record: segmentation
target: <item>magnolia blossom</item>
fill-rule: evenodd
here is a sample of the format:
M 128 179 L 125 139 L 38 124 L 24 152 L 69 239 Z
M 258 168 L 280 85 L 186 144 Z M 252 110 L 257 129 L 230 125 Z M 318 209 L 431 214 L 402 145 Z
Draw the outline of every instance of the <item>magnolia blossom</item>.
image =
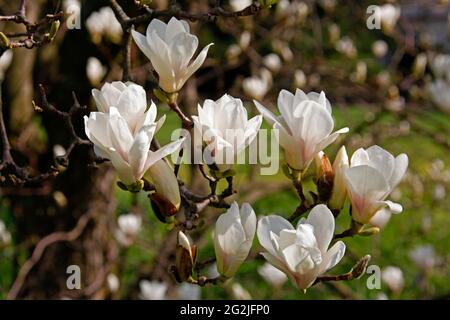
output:
M 123 32 L 121 25 L 117 19 L 113 11 L 110 7 L 103 7 L 98 11 L 93 12 L 87 19 L 86 22 L 86 26 L 94 42 L 98 43 L 101 42 L 102 36 L 106 36 L 109 40 L 115 43 L 120 43 L 122 38 Z
M 226 94 L 216 101 L 210 100 L 205 100 L 203 107 L 198 106 L 198 116 L 192 116 L 196 132 L 196 136 L 201 137 L 203 141 L 207 144 L 206 153 L 207 160 L 210 164 L 214 163 L 219 171 L 223 172 L 229 169 L 234 162 L 236 157 L 254 140 L 258 132 L 262 122 L 262 117 L 258 115 L 248 120 L 248 114 L 241 100 Z M 201 141 L 196 141 L 196 148 L 202 148 Z
M 306 170 L 318 152 L 321 151 L 338 138 L 339 134 L 348 132 L 348 128 L 344 128 L 332 133 L 334 126 L 334 121 L 331 115 L 331 107 L 329 101 L 327 100 L 324 92 L 318 93 L 313 92 L 306 94 L 298 88 L 294 95 L 286 90 L 281 91 L 278 98 L 278 108 L 282 116 L 276 116 L 258 102 L 254 101 L 257 108 L 271 126 L 275 129 L 279 131 L 279 143 L 284 148 L 287 162 L 291 168 L 300 171 Z
M 281 287 L 286 281 L 288 279 L 286 275 L 281 271 L 273 266 L 269 263 L 265 262 L 263 266 L 259 267 L 257 271 L 263 277 L 266 282 L 275 287 Z
M 428 87 L 428 92 L 432 102 L 440 109 L 444 112 L 450 113 L 450 83 L 446 81 L 441 79 L 437 79 L 431 83 Z
M 263 58 L 263 62 L 266 67 L 271 71 L 275 73 L 279 71 L 280 70 L 282 65 L 280 57 L 276 54 L 274 53 L 272 53 L 267 55 Z
M 155 122 L 157 111 L 154 103 L 147 109 L 146 94 L 143 88 L 131 83 L 114 82 L 110 84 L 105 84 L 101 91 L 94 89 L 92 93 L 100 112 L 91 112 L 89 117 L 85 116 L 85 131 L 87 136 L 94 144 L 94 150 L 97 156 L 110 159 L 118 174 L 121 181 L 128 185 L 138 182 L 149 168 L 159 160 L 176 151 L 182 145 L 183 139 L 173 142 L 155 151 L 150 150 L 151 142 L 155 133 L 163 123 L 164 118 L 157 123 Z
M 256 225 L 257 221 L 255 213 L 252 208 L 248 203 L 244 203 L 240 210 L 237 203 L 233 202 L 229 210 L 218 218 L 215 228 L 214 237 L 214 241 L 218 272 L 226 277 L 232 277 L 247 257 L 251 248 L 256 229 Z
M 401 10 L 400 7 L 396 6 L 393 5 L 388 3 L 381 6 L 380 5 L 379 12 L 379 17 L 381 21 L 382 27 L 383 28 L 385 32 L 389 33 L 393 31 L 401 14 Z
M 7 229 L 3 221 L 1 219 L 0 222 L 0 245 L 9 245 L 11 241 L 11 235 L 9 231 Z
M 294 76 L 294 83 L 297 88 L 302 88 L 306 85 L 307 81 L 307 79 L 305 73 L 303 72 L 304 71 L 299 69 L 295 71 Z
M 89 57 L 88 60 L 86 68 L 86 73 L 88 78 L 92 85 L 97 85 L 101 82 L 107 71 L 107 67 L 103 66 L 99 59 L 98 59 L 94 57 Z
M 433 246 L 431 245 L 421 245 L 414 248 L 414 249 L 410 251 L 409 255 L 411 259 L 420 269 L 424 271 L 428 271 L 434 268 L 437 263 L 437 257 Z
M 187 22 L 172 17 L 167 24 L 157 19 L 153 19 L 147 28 L 145 36 L 133 30 L 132 33 L 133 38 L 139 48 L 150 60 L 155 70 L 159 76 L 159 85 L 161 89 L 168 93 L 178 92 L 190 76 L 201 67 L 206 57 L 208 50 L 212 43 L 206 46 L 192 63 L 190 62 L 198 46 L 198 38 L 190 33 L 190 28 Z
M 113 293 L 115 293 L 119 290 L 120 286 L 120 282 L 118 277 L 115 274 L 111 273 L 107 275 L 106 282 L 109 290 Z
M 242 84 L 244 93 L 248 96 L 255 99 L 261 100 L 267 93 L 270 89 L 272 82 L 272 77 L 266 73 L 262 71 L 261 76 L 255 76 L 249 77 L 244 79 Z
M 13 58 L 13 51 L 11 50 L 7 50 L 3 52 L 0 57 L 0 81 L 3 81 L 5 76 L 5 74 L 11 63 Z
M 344 175 L 349 198 L 352 204 L 352 216 L 353 220 L 362 224 L 370 223 L 378 227 L 384 226 L 392 213 L 398 213 L 402 212 L 402 205 L 385 200 L 401 181 L 408 167 L 408 158 L 406 154 L 401 154 L 395 158 L 392 154 L 378 146 L 373 146 L 365 150 L 360 148 L 352 155 L 350 167 L 344 170 Z
M 450 80 L 450 54 L 437 54 L 431 61 L 431 68 L 436 78 L 443 78 L 447 77 L 448 80 Z
M 381 58 L 385 57 L 389 49 L 388 44 L 383 40 L 376 40 L 372 45 L 372 51 L 375 57 L 377 58 Z
M 404 279 L 402 270 L 400 268 L 393 266 L 389 266 L 385 268 L 382 271 L 381 277 L 383 282 L 388 286 L 390 290 L 396 293 L 400 293 L 403 289 L 404 285 Z
M 139 284 L 140 290 L 140 299 L 143 300 L 164 300 L 166 297 L 166 295 L 168 287 L 165 283 L 157 281 L 141 280 Z
M 337 41 L 335 45 L 336 50 L 340 53 L 344 55 L 349 58 L 354 58 L 357 54 L 357 50 L 352 39 L 348 36 L 344 36 L 344 37 Z
M 285 219 L 279 216 L 275 215 L 268 216 L 261 219 L 258 224 L 257 235 L 260 243 L 266 251 L 262 253 L 266 260 L 274 266 L 285 273 L 300 290 L 305 290 L 313 284 L 316 278 L 328 270 L 334 267 L 342 258 L 345 252 L 345 244 L 341 241 L 336 242 L 329 250 L 328 247 L 333 237 L 335 228 L 335 222 L 334 217 L 330 210 L 324 205 L 318 205 L 311 210 L 307 219 L 300 220 L 296 229 Z
M 132 244 L 136 236 L 139 232 L 142 226 L 142 219 L 140 216 L 133 213 L 127 213 L 129 214 L 120 215 L 117 220 L 118 228 L 116 232 L 116 238 L 119 243 L 124 246 L 128 246 Z

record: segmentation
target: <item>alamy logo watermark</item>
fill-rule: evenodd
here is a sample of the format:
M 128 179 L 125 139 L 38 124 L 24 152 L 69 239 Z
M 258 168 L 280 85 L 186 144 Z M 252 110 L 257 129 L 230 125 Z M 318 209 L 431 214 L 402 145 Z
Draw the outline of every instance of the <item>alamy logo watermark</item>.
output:
M 79 266 L 77 265 L 71 265 L 66 268 L 66 273 L 68 276 L 66 281 L 66 285 L 69 290 L 77 290 L 81 289 L 81 270 Z
M 74 29 L 78 30 L 81 29 L 81 5 L 76 1 L 70 1 L 70 0 L 65 2 L 64 10 L 67 16 L 66 23 L 67 28 L 70 30 L 74 30 Z
M 372 30 L 377 29 L 377 30 L 381 29 L 381 10 L 380 6 L 376 5 L 371 5 L 367 8 L 366 12 L 368 16 L 367 20 L 366 21 L 366 25 L 369 30 Z
M 381 270 L 379 266 L 377 265 L 369 265 L 366 270 L 366 274 L 370 274 L 369 275 L 366 281 L 366 287 L 370 290 L 380 290 L 381 288 Z

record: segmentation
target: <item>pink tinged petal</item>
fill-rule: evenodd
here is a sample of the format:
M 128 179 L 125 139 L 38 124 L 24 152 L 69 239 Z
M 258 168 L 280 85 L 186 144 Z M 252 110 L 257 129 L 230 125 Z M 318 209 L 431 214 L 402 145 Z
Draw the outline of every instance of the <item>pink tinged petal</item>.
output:
M 345 254 L 346 247 L 344 243 L 341 241 L 337 241 L 324 256 L 324 259 L 321 266 L 321 271 L 320 273 L 326 272 L 328 270 L 332 268 L 339 263 Z
M 260 219 L 257 228 L 257 236 L 260 244 L 273 256 L 278 256 L 276 250 L 273 245 L 270 234 L 273 233 L 277 235 L 283 230 L 286 229 L 294 230 L 293 226 L 285 219 L 279 216 L 271 215 L 272 216 L 267 216 Z
M 395 168 L 389 182 L 392 191 L 401 181 L 407 170 L 408 166 L 408 161 L 409 163 L 408 156 L 405 154 L 401 154 L 395 158 Z
M 350 200 L 352 204 L 352 213 L 353 219 L 361 223 L 368 223 L 371 218 L 380 207 L 379 201 L 385 196 L 389 189 L 389 185 L 382 175 L 375 169 L 367 165 L 360 166 L 344 169 L 344 175 Z
M 335 228 L 335 222 L 334 217 L 330 210 L 323 204 L 319 204 L 312 209 L 307 218 L 304 222 L 306 224 L 312 225 L 314 229 L 314 234 L 317 241 L 317 245 L 321 252 L 324 253 L 326 252 L 331 241 L 333 237 Z

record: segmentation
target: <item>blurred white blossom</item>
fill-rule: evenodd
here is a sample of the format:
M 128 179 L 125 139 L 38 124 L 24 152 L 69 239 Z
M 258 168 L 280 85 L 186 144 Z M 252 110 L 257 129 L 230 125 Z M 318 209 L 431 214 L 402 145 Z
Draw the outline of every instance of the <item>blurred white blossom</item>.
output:
M 124 214 L 119 216 L 117 220 L 118 228 L 116 232 L 116 238 L 121 245 L 128 246 L 133 243 L 134 239 L 139 232 L 142 226 L 142 218 L 138 215 L 133 213 Z
M 375 57 L 378 58 L 382 58 L 387 55 L 388 49 L 388 44 L 383 40 L 376 40 L 372 45 L 372 51 Z
M 411 259 L 422 271 L 427 272 L 431 270 L 436 266 L 438 258 L 436 255 L 434 247 L 431 245 L 418 245 L 414 249 L 410 251 L 409 255 Z
M 180 300 L 200 300 L 201 298 L 201 290 L 200 286 L 192 284 L 186 283 L 187 282 L 180 284 L 176 289 L 176 298 Z
M 236 282 L 233 282 L 231 285 L 231 292 L 234 300 L 251 300 L 252 298 L 250 294 L 247 289 L 246 289 L 240 284 Z
M 99 59 L 95 57 L 89 57 L 87 62 L 86 71 L 87 76 L 90 82 L 93 86 L 98 86 L 105 75 L 107 71 L 107 67 L 103 66 Z
M 383 282 L 388 286 L 391 291 L 398 294 L 399 293 L 403 290 L 405 282 L 404 279 L 403 273 L 401 269 L 395 266 L 388 266 L 384 268 L 383 268 L 381 276 Z
M 9 231 L 7 230 L 6 226 L 2 220 L 0 220 L 0 244 L 7 245 L 9 245 L 11 242 L 11 235 Z
M 401 10 L 399 6 L 396 6 L 392 4 L 388 3 L 381 6 L 380 7 L 380 15 L 382 30 L 388 34 L 392 33 L 394 29 L 401 14 Z
M 120 287 L 120 283 L 119 278 L 114 274 L 112 273 L 108 274 L 108 275 L 106 280 L 108 288 L 111 291 L 109 292 L 115 293 L 118 291 Z
M 354 58 L 357 54 L 357 50 L 352 39 L 348 36 L 344 36 L 344 37 L 337 41 L 335 47 L 338 52 L 344 55 L 349 58 Z
M 140 299 L 143 300 L 162 300 L 166 299 L 166 295 L 168 287 L 165 283 L 157 281 L 141 280 L 139 284 L 140 290 Z
M 105 37 L 112 42 L 116 43 L 120 43 L 122 39 L 123 32 L 122 28 L 113 11 L 110 7 L 103 7 L 98 11 L 93 12 L 87 19 L 86 22 L 86 26 L 92 38 L 94 43 L 100 43 L 103 37 Z
M 274 73 L 276 73 L 281 69 L 282 63 L 280 58 L 277 54 L 273 53 L 267 55 L 263 58 L 263 62 L 266 67 L 271 71 Z
M 239 11 L 244 9 L 252 4 L 252 0 L 230 0 L 230 4 L 234 12 L 235 11 Z

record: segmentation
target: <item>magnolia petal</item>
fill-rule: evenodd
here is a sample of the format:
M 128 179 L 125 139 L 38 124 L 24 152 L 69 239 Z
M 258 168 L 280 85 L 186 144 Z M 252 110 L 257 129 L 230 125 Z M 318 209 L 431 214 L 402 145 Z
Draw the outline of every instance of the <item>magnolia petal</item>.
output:
M 323 260 L 321 269 L 322 269 L 321 273 L 325 272 L 330 269 L 332 268 L 339 263 L 345 254 L 346 246 L 344 242 L 340 241 L 337 241 L 324 256 L 324 260 Z
M 206 58 L 209 48 L 214 44 L 212 43 L 204 47 L 197 57 L 187 68 L 183 83 L 197 71 L 201 66 Z
M 169 155 L 175 152 L 180 148 L 183 143 L 185 139 L 186 138 L 182 138 L 180 139 L 172 142 L 162 147 L 156 151 L 152 152 L 150 149 L 149 153 L 145 167 L 145 169 L 147 169 L 159 160 L 160 160 Z
M 405 154 L 401 154 L 395 158 L 395 168 L 392 175 L 390 180 L 389 183 L 391 187 L 391 190 L 395 188 L 401 181 L 407 170 L 409 160 L 407 155 Z
M 335 228 L 335 222 L 334 217 L 330 210 L 323 204 L 319 204 L 313 208 L 309 214 L 307 219 L 303 223 L 312 225 L 314 229 L 314 234 L 317 241 L 317 245 L 320 250 L 322 254 L 326 252 L 331 241 L 333 237 Z
M 131 30 L 131 33 L 134 40 L 136 44 L 139 48 L 146 56 L 147 58 L 151 60 L 153 54 L 148 44 L 147 39 L 145 36 L 134 30 Z M 153 20 L 154 21 L 157 19 Z
M 276 123 L 278 123 L 278 120 L 276 116 L 270 111 L 257 101 L 255 100 L 253 100 L 254 103 L 256 107 L 259 112 L 269 124 L 271 126 L 272 126 Z
M 294 229 L 290 222 L 283 218 L 279 216 L 274 215 L 270 215 L 260 219 L 257 228 L 257 235 L 259 242 L 270 254 L 274 256 L 278 256 L 278 255 L 273 245 L 271 238 L 271 232 L 277 235 L 283 230 L 286 229 L 294 230 Z

